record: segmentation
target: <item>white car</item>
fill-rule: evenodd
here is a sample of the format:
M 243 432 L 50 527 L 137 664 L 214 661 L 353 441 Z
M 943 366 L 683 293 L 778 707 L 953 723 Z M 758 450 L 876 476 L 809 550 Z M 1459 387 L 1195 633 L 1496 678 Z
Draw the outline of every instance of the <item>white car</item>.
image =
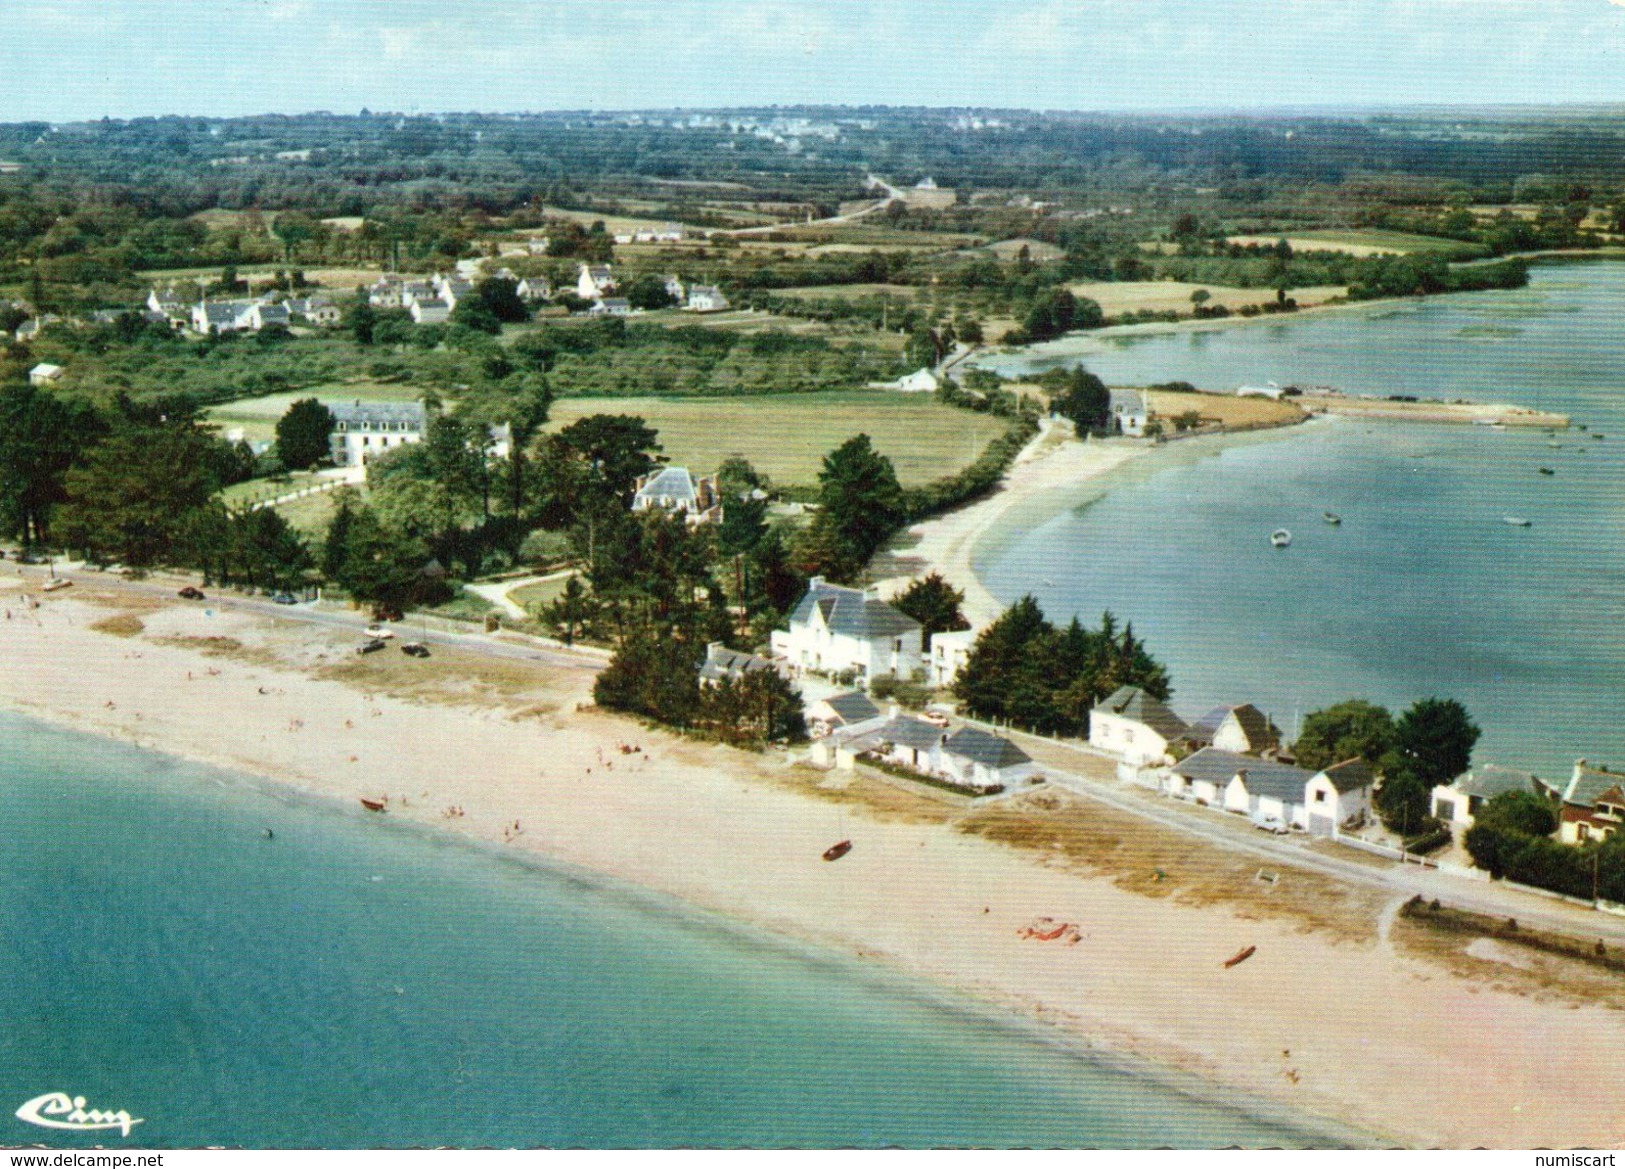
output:
M 383 639 L 391 639 L 395 636 L 393 632 L 386 627 L 378 624 L 371 624 L 364 631 L 365 635 L 370 638 Z
M 1271 815 L 1256 818 L 1252 821 L 1255 828 L 1278 835 L 1284 835 L 1290 833 L 1290 827 L 1279 818 Z

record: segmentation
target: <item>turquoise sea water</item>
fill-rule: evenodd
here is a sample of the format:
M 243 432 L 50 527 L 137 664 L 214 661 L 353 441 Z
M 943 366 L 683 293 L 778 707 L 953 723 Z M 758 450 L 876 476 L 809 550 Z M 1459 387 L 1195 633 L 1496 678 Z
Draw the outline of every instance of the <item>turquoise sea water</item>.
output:
M 1027 1028 L 913 990 L 904 980 L 831 954 L 800 949 L 645 896 L 542 868 L 349 809 L 295 799 L 271 785 L 0 714 L 0 1137 L 0 1145 L 293 1146 L 1226 1146 L 1328 1145 L 1335 1137 L 1199 1100 L 1175 1086 L 1057 1048 Z M 53 1090 L 143 1118 L 131 1135 L 47 1132 L 12 1118 L 20 1103 Z
M 1537 266 L 1529 287 L 1196 331 L 1069 339 L 1034 355 L 991 360 L 1006 372 L 1079 362 L 1116 385 L 1182 380 L 1216 391 L 1267 381 L 1335 386 L 1348 392 L 1515 402 L 1567 414 L 1590 430 L 1559 433 L 1337 419 L 1248 439 L 1176 443 L 1110 477 L 1060 514 L 997 535 L 977 551 L 977 568 L 994 594 L 1007 601 L 1031 591 L 1052 615 L 1094 617 L 1107 608 L 1128 619 L 1172 669 L 1175 707 L 1192 716 L 1219 703 L 1255 702 L 1290 732 L 1299 714 L 1354 695 L 1401 707 L 1430 694 L 1462 699 L 1484 731 L 1476 757 L 1560 776 L 1577 757 L 1625 765 L 1625 329 L 1625 263 L 1597 262 Z M 1267 536 L 1280 526 L 1294 533 L 1290 549 L 1273 550 Z M 1342 516 L 1340 528 L 1322 523 L 1325 510 Z M 1530 519 L 1528 529 L 1508 526 L 1506 515 Z

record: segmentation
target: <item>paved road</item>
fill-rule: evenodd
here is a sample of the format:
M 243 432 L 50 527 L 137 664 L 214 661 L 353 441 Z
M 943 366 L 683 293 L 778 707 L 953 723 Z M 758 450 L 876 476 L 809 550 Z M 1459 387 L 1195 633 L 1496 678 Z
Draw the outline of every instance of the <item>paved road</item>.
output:
M 1050 783 L 1116 809 L 1200 839 L 1221 848 L 1250 855 L 1264 861 L 1310 870 L 1347 882 L 1407 898 L 1418 895 L 1454 908 L 1498 918 L 1514 918 L 1523 926 L 1625 945 L 1625 919 L 1501 885 L 1414 865 L 1365 863 L 1310 848 L 1311 840 L 1300 835 L 1281 837 L 1262 833 L 1228 816 L 1167 800 L 1157 800 L 1123 787 L 1047 766 L 1042 770 Z

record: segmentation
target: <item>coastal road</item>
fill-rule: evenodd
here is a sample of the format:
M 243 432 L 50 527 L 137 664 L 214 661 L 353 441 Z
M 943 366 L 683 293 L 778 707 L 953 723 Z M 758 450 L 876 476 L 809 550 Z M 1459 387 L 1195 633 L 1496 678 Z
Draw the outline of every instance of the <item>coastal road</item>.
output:
M 532 641 L 508 640 L 518 635 L 497 635 L 432 629 L 409 620 L 390 624 L 397 632 L 429 644 L 456 648 L 492 657 L 536 663 L 550 668 L 594 672 L 603 669 L 609 657 L 588 651 L 549 646 Z M 228 611 L 246 612 L 286 622 L 301 623 L 354 634 L 359 640 L 365 628 L 374 622 L 360 613 L 317 608 L 313 604 L 279 605 L 262 598 L 210 592 L 206 600 L 192 603 Z M 176 589 L 191 581 L 128 580 L 115 576 L 67 572 L 62 574 L 87 586 L 105 590 L 176 601 Z M 47 575 L 45 569 L 22 569 L 23 574 L 37 578 Z
M 1248 821 L 1167 800 L 1156 802 L 1118 785 L 1052 767 L 1043 767 L 1046 781 L 1073 793 L 1225 849 L 1254 856 L 1263 861 L 1307 869 L 1335 879 L 1406 898 L 1420 896 L 1453 908 L 1500 919 L 1515 918 L 1521 926 L 1625 946 L 1625 919 L 1585 907 L 1422 866 L 1349 859 L 1312 848 L 1310 839 L 1300 836 L 1280 837 L 1257 832 Z

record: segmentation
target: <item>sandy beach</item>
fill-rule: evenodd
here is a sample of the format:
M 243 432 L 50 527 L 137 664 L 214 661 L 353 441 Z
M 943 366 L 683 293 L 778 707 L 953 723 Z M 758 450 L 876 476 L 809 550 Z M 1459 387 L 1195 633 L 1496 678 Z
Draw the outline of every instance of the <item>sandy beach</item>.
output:
M 976 546 L 1016 508 L 1086 483 L 1156 448 L 1134 441 L 1073 441 L 1069 431 L 1046 423 L 1044 429 L 1018 456 L 997 492 L 966 506 L 915 524 L 895 538 L 871 565 L 880 596 L 893 597 L 918 576 L 935 571 L 965 593 L 962 611 L 976 629 L 995 620 L 1004 607 L 982 584 L 971 567 Z
M 1465 977 L 1397 942 L 1391 905 L 1372 892 L 1344 898 L 1335 930 L 1284 908 L 1296 874 L 1285 870 L 1282 913 L 1115 878 L 1083 856 L 1010 846 L 964 828 L 962 812 L 865 780 L 842 792 L 823 774 L 785 760 L 685 742 L 576 704 L 587 696 L 591 670 L 550 668 L 442 648 L 426 663 L 395 653 L 356 657 L 349 633 L 84 581 L 29 606 L 11 565 L 0 570 L 0 704 L 35 717 L 272 778 L 355 809 L 360 797 L 388 801 L 386 816 L 421 821 L 623 879 L 772 931 L 857 954 L 1055 1026 L 1083 1046 L 1151 1059 L 1227 1091 L 1357 1127 L 1381 1140 L 1420 1146 L 1616 1145 L 1625 1135 L 1612 1090 L 1625 1015 L 1485 961 L 1489 974 Z M 1078 944 L 1039 943 L 1019 933 L 1039 916 L 1076 924 Z M 1027 475 L 1063 476 L 1088 465 L 1067 453 L 1033 460 Z M 1042 830 L 1056 797 L 1010 813 Z M 821 862 L 821 851 L 843 836 L 855 847 L 838 865 Z M 1257 955 L 1231 970 L 1222 961 L 1247 944 Z M 1302 902 L 1326 899 L 1305 876 Z M 1202 851 L 1193 840 L 1171 868 Z

